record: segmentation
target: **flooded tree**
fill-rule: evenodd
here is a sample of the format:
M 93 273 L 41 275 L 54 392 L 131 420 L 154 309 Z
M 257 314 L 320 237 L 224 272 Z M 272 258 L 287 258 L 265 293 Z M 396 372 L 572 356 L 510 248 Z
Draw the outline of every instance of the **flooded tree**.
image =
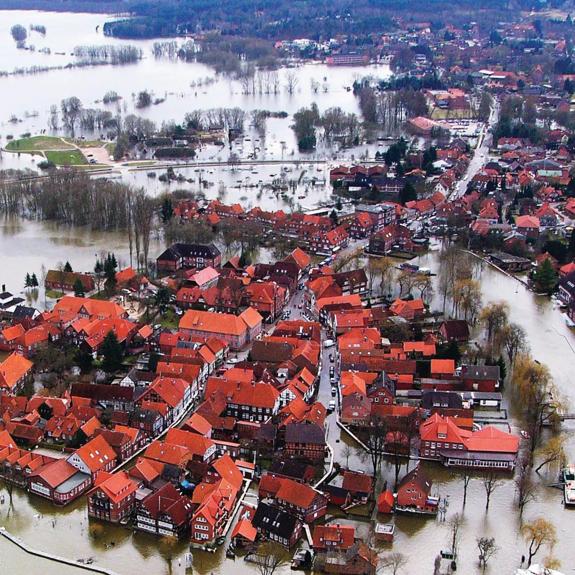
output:
M 561 466 L 565 464 L 566 457 L 565 448 L 565 437 L 561 434 L 553 436 L 541 447 L 536 451 L 536 455 L 541 458 L 541 461 L 537 468 L 534 469 L 537 474 L 544 466 L 555 463 Z
M 380 417 L 371 418 L 370 424 L 362 430 L 362 437 L 365 447 L 358 446 L 358 454 L 361 459 L 370 463 L 373 477 L 372 489 L 375 491 L 376 479 L 379 475 L 386 451 L 386 437 L 388 429 L 386 421 Z
M 473 266 L 469 258 L 469 255 L 463 252 L 455 245 L 451 245 L 441 251 L 439 258 L 440 268 L 439 267 L 438 288 L 439 294 L 442 299 L 442 309 L 445 314 L 448 299 L 453 299 L 453 296 L 456 282 L 473 278 Z
M 152 97 L 150 93 L 146 90 L 139 92 L 136 99 L 136 104 L 135 104 L 137 108 L 144 108 L 149 107 L 152 103 Z
M 156 208 L 154 200 L 146 195 L 145 190 L 141 189 L 134 193 L 132 201 L 132 221 L 136 254 L 138 268 L 147 271 L 148 267 L 148 259 L 150 240 L 153 227 Z
M 464 523 L 464 519 L 462 515 L 457 513 L 452 517 L 451 517 L 448 523 L 450 538 L 450 547 L 453 554 L 454 559 L 457 559 L 458 551 L 461 539 L 461 530 Z
M 25 27 L 19 24 L 16 24 L 11 27 L 10 32 L 14 40 L 19 48 L 24 46 L 25 42 L 27 38 L 27 31 Z
M 63 125 L 71 132 L 73 137 L 74 136 L 76 124 L 81 115 L 82 109 L 82 104 L 79 98 L 74 96 L 63 99 L 60 106 Z
M 57 105 L 51 105 L 50 110 L 50 114 L 48 122 L 49 129 L 52 131 L 57 131 L 59 126 L 59 120 L 58 109 Z
M 516 359 L 512 379 L 513 393 L 522 407 L 523 411 L 523 417 L 525 421 L 529 438 L 529 455 L 531 459 L 540 442 L 543 426 L 547 423 L 554 423 L 557 416 L 557 410 L 560 406 L 554 396 L 554 388 L 549 370 L 546 366 L 541 364 L 525 354 L 519 354 Z
M 496 350 L 501 346 L 506 327 L 508 323 L 509 305 L 507 302 L 500 301 L 491 303 L 484 307 L 480 314 L 479 319 L 484 326 L 486 331 L 486 337 L 488 345 L 492 351 Z
M 499 476 L 494 472 L 489 472 L 484 476 L 483 481 L 483 485 L 485 490 L 486 496 L 486 503 L 485 510 L 487 514 L 490 504 L 491 498 L 496 489 L 497 489 L 503 485 L 503 483 Z
M 455 280 L 452 293 L 454 316 L 459 317 L 474 324 L 481 308 L 481 287 L 479 281 L 469 278 Z
M 106 92 L 102 100 L 105 105 L 117 102 L 121 99 L 121 96 L 115 91 L 111 90 L 111 91 Z
M 116 46 L 112 45 L 86 45 L 84 46 L 76 46 L 74 49 L 74 56 L 83 62 L 87 62 L 92 64 L 97 63 L 109 63 L 115 65 L 119 65 L 131 63 L 135 63 L 142 58 L 142 50 L 135 46 L 129 45 Z
M 316 146 L 316 126 L 318 126 L 320 122 L 320 114 L 317 106 L 314 102 L 310 108 L 302 108 L 293 115 L 294 123 L 292 126 L 298 142 L 298 146 L 301 151 L 308 151 L 313 150 Z
M 290 69 L 286 74 L 286 89 L 289 95 L 293 95 L 299 83 L 299 79 L 296 71 Z
M 172 564 L 178 545 L 178 540 L 175 536 L 171 535 L 164 535 L 160 540 L 159 550 L 165 561 L 166 561 L 169 575 L 173 574 L 173 568 Z
M 503 335 L 503 339 L 505 350 L 507 354 L 510 365 L 513 367 L 516 356 L 520 353 L 524 353 L 528 351 L 527 333 L 523 327 L 517 324 L 512 322 L 505 327 Z
M 289 559 L 289 556 L 286 550 L 278 544 L 273 542 L 267 542 L 260 545 L 258 549 L 257 556 L 256 567 L 259 575 L 272 575 L 283 568 L 287 563 Z
M 522 517 L 525 506 L 530 502 L 536 500 L 536 486 L 531 477 L 531 469 L 530 462 L 528 457 L 522 457 L 519 462 L 514 480 L 515 486 L 515 490 L 517 497 L 517 504 L 519 511 L 520 518 Z
M 462 506 L 465 507 L 466 503 L 467 495 L 469 484 L 471 480 L 471 473 L 469 469 L 466 467 L 463 471 L 462 477 L 463 483 L 463 499 Z
M 398 575 L 403 569 L 407 564 L 407 559 L 402 553 L 398 552 L 394 552 L 387 555 L 383 557 L 380 561 L 380 567 L 384 572 L 388 572 L 394 575 Z
M 556 534 L 556 530 L 553 524 L 544 518 L 538 518 L 523 525 L 521 529 L 521 532 L 528 546 L 528 552 L 527 567 L 530 567 L 533 559 L 543 546 L 551 549 L 555 544 L 557 539 Z
M 489 560 L 496 554 L 499 549 L 496 544 L 494 538 L 481 537 L 476 539 L 477 546 L 479 551 L 479 565 L 482 569 L 483 573 L 486 570 Z

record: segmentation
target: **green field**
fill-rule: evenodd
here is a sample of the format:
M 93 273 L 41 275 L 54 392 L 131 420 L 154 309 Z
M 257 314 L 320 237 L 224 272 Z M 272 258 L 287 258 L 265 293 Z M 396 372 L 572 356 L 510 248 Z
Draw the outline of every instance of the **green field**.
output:
M 52 299 L 58 299 L 64 296 L 65 295 L 63 292 L 55 290 L 47 290 L 46 293 L 46 297 Z
M 66 142 L 71 142 L 77 146 L 81 148 L 98 148 L 103 147 L 105 143 L 100 140 L 89 140 L 73 139 L 75 140 L 66 139 Z
M 69 151 L 46 151 L 45 154 L 46 158 L 54 164 L 61 166 L 70 166 L 87 164 L 87 161 L 84 155 L 77 149 L 73 149 Z
M 61 150 L 74 149 L 73 145 L 63 141 L 61 138 L 48 136 L 35 136 L 33 137 L 20 139 L 11 141 L 7 144 L 6 149 L 10 151 L 23 152 L 41 152 L 51 150 Z

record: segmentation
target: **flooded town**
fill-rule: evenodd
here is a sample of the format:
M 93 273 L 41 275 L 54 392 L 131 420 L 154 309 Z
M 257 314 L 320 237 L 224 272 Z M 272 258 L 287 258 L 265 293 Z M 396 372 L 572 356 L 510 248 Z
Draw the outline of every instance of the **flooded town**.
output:
M 380 7 L 368 0 L 323 2 L 230 3 L 112 0 L 108 6 L 73 0 L 0 0 L 0 574 L 212 574 L 275 575 L 291 571 L 363 575 L 453 574 L 566 575 L 575 571 L 572 531 L 575 503 L 575 82 L 572 3 L 487 3 L 399 2 Z

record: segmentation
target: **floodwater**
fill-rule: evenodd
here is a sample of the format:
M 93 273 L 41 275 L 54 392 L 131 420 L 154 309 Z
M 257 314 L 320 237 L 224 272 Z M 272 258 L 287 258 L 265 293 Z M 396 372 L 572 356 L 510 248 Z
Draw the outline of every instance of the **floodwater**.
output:
M 239 83 L 217 74 L 210 68 L 201 64 L 153 58 L 151 49 L 154 41 L 129 42 L 104 37 L 101 30 L 107 15 L 48 13 L 29 11 L 2 11 L 0 18 L 0 73 L 37 66 L 54 67 L 74 63 L 72 52 L 77 45 L 135 44 L 142 49 L 144 57 L 139 63 L 122 66 L 101 66 L 56 70 L 29 75 L 0 76 L 1 107 L 0 112 L 0 147 L 5 146 L 9 135 L 15 137 L 28 132 L 35 135 L 47 130 L 50 107 L 71 96 L 78 96 L 85 107 L 105 107 L 101 100 L 106 91 L 114 90 L 122 97 L 121 102 L 107 107 L 110 111 L 124 115 L 135 113 L 155 121 L 159 127 L 163 121 L 182 121 L 186 112 L 217 107 L 240 107 L 248 112 L 255 109 L 287 112 L 290 116 L 285 119 L 268 119 L 265 139 L 248 128 L 245 137 L 234 142 L 231 149 L 205 145 L 198 153 L 198 160 L 227 162 L 231 152 L 244 159 L 255 153 L 258 160 L 285 160 L 285 164 L 233 167 L 175 168 L 187 181 L 169 184 L 147 176 L 146 172 L 119 167 L 109 176 L 146 189 L 152 195 L 175 189 L 185 189 L 230 203 L 239 202 L 247 209 L 256 206 L 271 210 L 309 209 L 332 198 L 327 166 L 323 160 L 332 158 L 336 151 L 322 149 L 304 158 L 319 161 L 312 165 L 295 165 L 295 161 L 300 157 L 291 128 L 291 114 L 315 101 L 321 110 L 338 105 L 348 112 L 358 113 L 357 101 L 349 89 L 355 79 L 368 74 L 384 78 L 390 75 L 389 66 L 371 66 L 367 68 L 337 67 L 309 64 L 297 68 L 298 82 L 294 94 L 288 94 L 286 87 L 286 69 L 279 70 L 280 90 L 278 94 L 244 95 Z M 0 282 L 15 293 L 21 290 L 26 272 L 40 274 L 41 265 L 51 269 L 60 261 L 69 259 L 74 269 L 91 270 L 97 254 L 102 250 L 113 251 L 127 260 L 127 240 L 120 234 L 97 234 L 84 229 L 61 228 L 48 224 L 11 220 L 0 222 Z M 36 50 L 18 50 L 9 32 L 14 23 L 26 26 L 42 24 L 48 29 L 45 36 L 29 31 L 27 44 Z M 13 154 L 0 151 L 0 169 L 34 169 L 38 158 L 27 154 Z M 141 111 L 135 108 L 135 94 L 145 89 L 154 91 L 154 96 L 166 100 Z M 337 158 L 355 158 L 377 146 L 364 146 L 337 152 Z M 290 181 L 298 182 L 294 190 L 272 191 L 269 186 L 274 180 L 289 186 Z M 312 79 L 321 83 L 320 93 L 314 93 L 311 86 Z M 51 54 L 39 52 L 43 48 L 50 48 Z
M 41 308 L 44 302 L 42 293 L 28 290 L 24 291 L 24 280 L 27 273 L 35 273 L 40 281 L 42 266 L 52 270 L 61 262 L 69 261 L 75 271 L 93 271 L 96 260 L 109 251 L 115 253 L 121 267 L 129 266 L 129 250 L 127 237 L 121 232 L 96 232 L 87 228 L 70 227 L 49 222 L 30 221 L 15 217 L 11 218 L 0 217 L 0 285 L 5 285 L 8 290 L 25 298 L 33 305 Z M 162 248 L 158 239 L 151 239 L 150 253 L 159 254 Z
M 315 100 L 322 109 L 337 105 L 350 112 L 357 112 L 357 103 L 346 87 L 352 83 L 359 70 L 306 64 L 298 69 L 300 81 L 295 94 L 243 96 L 238 84 L 217 76 L 206 66 L 154 59 L 150 53 L 151 42 L 141 42 L 146 58 L 139 64 L 121 67 L 102 67 L 52 71 L 32 76 L 1 77 L 0 143 L 6 145 L 5 135 L 46 129 L 49 107 L 74 94 L 90 107 L 110 89 L 122 94 L 121 112 L 130 113 L 134 108 L 132 95 L 143 89 L 153 89 L 157 97 L 167 97 L 164 102 L 141 113 L 158 122 L 171 118 L 179 121 L 187 111 L 197 108 L 238 106 L 248 110 L 261 108 L 291 113 Z M 34 547 L 75 559 L 93 557 L 97 565 L 104 566 L 124 575 L 168 572 L 170 556 L 174 574 L 183 573 L 182 558 L 186 544 L 168 550 L 153 537 L 109 526 L 90 529 L 83 500 L 59 510 L 43 500 L 15 489 L 11 506 L 4 490 L 5 502 L 0 507 L 0 524 Z M 76 270 L 90 270 L 101 251 L 114 251 L 121 261 L 128 263 L 127 239 L 120 233 L 103 233 L 11 218 L 0 222 L 0 284 L 18 294 L 26 272 L 39 274 L 42 264 L 48 268 L 68 259 Z M 512 480 L 508 479 L 494 492 L 488 514 L 485 510 L 485 492 L 479 477 L 470 482 L 466 507 L 462 509 L 462 483 L 456 473 L 432 464 L 425 464 L 439 495 L 450 498 L 447 518 L 463 510 L 465 519 L 458 565 L 459 573 L 478 573 L 475 537 L 494 536 L 500 549 L 487 570 L 492 575 L 513 573 L 526 549 L 520 535 Z M 3 11 L 0 16 L 0 71 L 35 65 L 55 66 L 73 61 L 69 51 L 78 44 L 123 43 L 103 36 L 95 28 L 106 20 L 105 16 Z M 481 278 L 485 301 L 504 299 L 510 303 L 511 318 L 527 329 L 533 356 L 548 365 L 561 392 L 575 403 L 571 376 L 575 339 L 548 300 L 535 297 L 514 280 L 486 267 Z M 404 572 L 411 574 L 432 572 L 434 558 L 449 542 L 448 528 L 438 520 L 397 516 L 394 547 L 380 547 L 382 554 L 392 550 L 403 553 L 409 560 Z M 249 172 L 220 167 L 207 168 L 201 177 L 214 183 L 203 190 L 207 197 L 218 197 L 219 181 L 228 186 L 222 201 L 237 201 L 246 207 L 258 205 L 271 209 L 283 207 L 286 200 L 265 190 L 258 198 L 259 189 L 250 184 L 275 178 L 284 166 L 268 166 Z M 553 554 L 562 561 L 563 571 L 569 573 L 575 566 L 575 550 L 572 545 L 573 514 L 563 508 L 561 492 L 544 486 L 555 481 L 555 470 L 541 477 L 538 499 L 526 507 L 525 520 L 543 515 L 554 523 L 559 537 Z M 58 566 L 27 555 L 0 538 L 0 573 L 32 573 L 75 575 L 77 569 Z M 261 158 L 297 158 L 288 120 L 271 120 Z M 199 573 L 255 573 L 255 569 L 239 558 L 235 562 L 225 559 L 222 546 L 216 554 L 194 551 L 193 571 Z M 48 31 L 44 39 L 32 32 L 30 43 L 51 47 L 52 55 L 16 50 L 8 31 L 14 23 L 46 25 Z M 143 173 L 123 172 L 118 175 L 157 194 L 165 188 Z M 297 200 L 308 208 L 330 197 L 329 189 L 319 186 L 316 192 L 311 185 Z M 0 169 L 34 166 L 30 157 L 2 154 Z M 311 78 L 322 81 L 325 76 L 329 91 L 316 95 L 311 91 Z M 571 462 L 575 457 L 572 422 L 565 429 L 569 437 L 568 452 Z M 226 151 L 203 150 L 203 159 L 226 159 Z M 304 167 L 286 163 L 288 178 L 299 178 Z M 421 258 L 421 264 L 436 270 L 436 252 Z M 325 177 L 325 165 L 305 167 L 308 176 L 312 173 Z M 393 467 L 383 468 L 382 481 L 393 482 Z M 252 139 L 235 144 L 245 152 L 253 146 Z M 193 167 L 182 171 L 187 179 L 199 178 Z M 368 523 L 355 522 L 361 534 L 367 537 Z M 361 72 L 385 75 L 390 71 L 383 67 Z M 363 465 L 354 453 L 349 463 L 358 469 Z M 343 437 L 336 451 L 342 464 L 342 444 L 349 440 Z M 198 79 L 214 78 L 213 82 L 197 87 Z M 162 248 L 158 241 L 150 249 L 152 257 Z M 13 114 L 22 121 L 15 124 L 8 121 Z M 198 184 L 186 183 L 192 190 Z

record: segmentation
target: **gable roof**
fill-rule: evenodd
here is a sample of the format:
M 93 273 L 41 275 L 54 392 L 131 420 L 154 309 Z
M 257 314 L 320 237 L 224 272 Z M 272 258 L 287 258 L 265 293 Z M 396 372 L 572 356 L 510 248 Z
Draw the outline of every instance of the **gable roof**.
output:
M 78 456 L 90 470 L 93 473 L 97 472 L 107 466 L 112 461 L 116 460 L 116 454 L 112 448 L 102 435 L 98 435 L 77 450 L 71 457 L 74 455 Z
M 180 320 L 179 325 L 180 329 L 184 329 L 212 334 L 220 334 L 225 335 L 240 336 L 245 333 L 248 328 L 252 328 L 262 321 L 260 314 L 254 308 L 249 308 L 238 317 L 232 314 L 218 313 L 196 310 L 187 310 Z
M 24 376 L 26 376 L 33 366 L 33 363 L 19 354 L 13 353 L 0 364 L 0 387 L 5 387 L 12 390 Z

